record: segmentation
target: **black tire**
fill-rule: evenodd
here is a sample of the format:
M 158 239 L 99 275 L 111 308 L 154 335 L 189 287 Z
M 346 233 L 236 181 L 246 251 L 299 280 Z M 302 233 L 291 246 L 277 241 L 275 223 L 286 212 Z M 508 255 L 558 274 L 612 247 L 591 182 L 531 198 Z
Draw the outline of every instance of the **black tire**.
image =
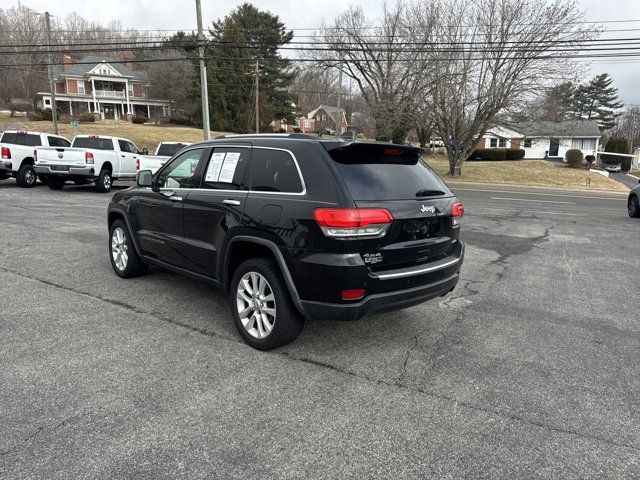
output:
M 233 318 L 239 333 L 246 343 L 259 350 L 270 350 L 288 344 L 298 337 L 304 327 L 304 320 L 293 304 L 288 290 L 277 265 L 273 260 L 265 258 L 255 258 L 243 262 L 234 273 L 230 287 L 230 304 Z M 251 272 L 260 274 L 267 281 L 266 294 L 270 289 L 274 299 L 273 303 L 269 300 L 260 303 L 274 311 L 276 315 L 273 319 L 271 330 L 264 338 L 257 338 L 250 333 L 241 320 L 238 303 L 238 287 L 243 277 Z M 256 326 L 253 330 L 258 330 L 258 323 L 252 315 L 248 320 L 248 324 Z M 244 307 L 251 305 L 245 300 Z
M 48 176 L 47 179 L 47 183 L 49 187 L 50 188 L 54 190 L 62 190 L 65 184 L 65 179 L 64 177 L 54 176 Z
M 146 273 L 148 265 L 144 263 L 137 253 L 131 237 L 131 235 L 123 220 L 118 219 L 111 224 L 109 231 L 108 251 L 111 264 L 114 271 L 120 278 L 132 278 L 140 276 Z M 115 247 L 114 243 L 118 243 L 116 230 L 119 230 L 124 241 L 124 244 L 119 244 L 119 250 Z M 126 256 L 125 264 L 117 263 L 118 254 L 124 252 Z
M 36 182 L 37 178 L 33 165 L 27 164 L 23 164 L 19 169 L 16 176 L 17 185 L 24 188 L 30 188 L 34 186 Z
M 102 169 L 97 179 L 95 180 L 96 190 L 101 193 L 107 193 L 111 190 L 112 184 L 112 179 L 111 172 L 106 169 Z
M 42 183 L 46 185 L 48 185 L 47 176 L 43 174 L 39 174 L 41 175 L 37 175 L 38 180 Z
M 628 213 L 630 217 L 635 218 L 640 218 L 640 203 L 638 197 L 635 195 L 631 195 L 628 201 Z

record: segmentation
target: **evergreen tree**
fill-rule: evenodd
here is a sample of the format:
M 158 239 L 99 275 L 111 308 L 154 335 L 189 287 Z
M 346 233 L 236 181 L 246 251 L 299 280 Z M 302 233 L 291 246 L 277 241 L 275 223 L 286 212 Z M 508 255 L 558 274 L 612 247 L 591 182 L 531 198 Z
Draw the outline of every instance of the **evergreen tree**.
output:
M 617 89 L 612 86 L 613 80 L 606 72 L 595 77 L 587 84 L 578 86 L 574 94 L 574 109 L 577 117 L 592 120 L 597 120 L 600 130 L 605 131 L 613 128 L 620 113 L 614 111 L 623 107 L 625 105 L 619 99 Z
M 279 48 L 293 40 L 293 31 L 287 31 L 278 16 L 260 10 L 248 3 L 244 3 L 223 19 L 213 22 L 210 32 L 212 39 L 206 55 L 210 58 L 207 65 L 211 124 L 212 129 L 239 133 L 252 131 L 255 124 L 255 64 L 259 61 L 259 92 L 260 130 L 264 130 L 273 119 L 292 119 L 291 97 L 287 90 L 293 81 L 294 75 L 289 60 L 282 58 L 278 52 Z
M 562 120 L 569 118 L 573 116 L 574 102 L 574 95 L 577 87 L 571 82 L 565 82 L 546 89 L 539 99 L 534 105 L 535 110 L 532 115 L 541 120 L 547 120 L 551 121 Z

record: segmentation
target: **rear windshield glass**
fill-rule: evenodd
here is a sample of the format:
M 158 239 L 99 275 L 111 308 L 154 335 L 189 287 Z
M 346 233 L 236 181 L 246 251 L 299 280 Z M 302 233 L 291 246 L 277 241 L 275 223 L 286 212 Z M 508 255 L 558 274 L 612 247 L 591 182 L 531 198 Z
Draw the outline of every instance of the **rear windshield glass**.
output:
M 13 133 L 4 133 L 1 140 L 2 143 L 27 146 L 41 146 L 40 135 L 31 134 Z
M 87 137 L 80 137 L 73 140 L 73 147 L 78 148 L 89 148 L 99 150 L 114 150 L 112 140 L 109 138 Z
M 347 147 L 337 148 L 329 152 L 334 161 L 354 200 L 390 200 L 413 199 L 424 196 L 448 194 L 448 189 L 442 180 L 427 167 L 420 158 L 420 154 L 417 150 L 392 147 L 371 146 L 364 144 L 353 144 Z
M 172 156 L 181 150 L 187 145 L 184 144 L 160 144 L 157 154 L 159 156 Z

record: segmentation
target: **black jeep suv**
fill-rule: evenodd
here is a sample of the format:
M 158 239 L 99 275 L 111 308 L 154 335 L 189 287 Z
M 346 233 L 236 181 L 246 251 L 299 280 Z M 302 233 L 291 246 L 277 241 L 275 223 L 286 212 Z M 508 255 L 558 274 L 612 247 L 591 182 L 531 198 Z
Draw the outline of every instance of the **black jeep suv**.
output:
M 176 154 L 153 177 L 150 171 L 140 171 L 136 186 L 115 194 L 108 209 L 109 255 L 116 274 L 125 279 L 145 273 L 148 264 L 157 265 L 207 281 L 229 293 L 232 314 L 240 334 L 253 348 L 270 349 L 289 343 L 299 335 L 305 319 L 357 319 L 370 312 L 405 308 L 448 293 L 457 285 L 465 247 L 458 239 L 463 207 L 442 180 L 421 160 L 422 149 L 398 145 L 330 140 L 300 134 L 282 135 L 231 135 L 192 145 Z

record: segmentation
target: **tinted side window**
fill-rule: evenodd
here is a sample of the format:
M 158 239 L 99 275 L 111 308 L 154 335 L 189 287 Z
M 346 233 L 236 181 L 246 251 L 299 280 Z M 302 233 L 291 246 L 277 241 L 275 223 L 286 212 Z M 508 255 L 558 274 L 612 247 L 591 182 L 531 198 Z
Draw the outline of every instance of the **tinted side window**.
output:
M 49 146 L 56 147 L 68 147 L 70 146 L 70 142 L 62 138 L 49 136 L 48 135 L 47 139 Z
M 218 147 L 213 150 L 207 166 L 202 184 L 202 188 L 228 190 L 247 190 L 244 180 L 244 173 L 248 163 L 251 150 L 247 148 Z
M 287 152 L 279 150 L 275 150 L 255 148 L 252 155 L 251 178 L 251 190 L 256 191 L 263 191 L 293 193 L 301 193 L 304 189 L 293 157 Z
M 131 153 L 135 153 L 134 149 L 130 143 L 124 140 L 118 140 L 119 147 L 121 152 Z
M 158 184 L 160 188 L 192 188 L 196 187 L 195 182 L 195 175 L 204 149 L 196 149 L 188 151 L 177 157 L 165 168 L 161 171 L 157 179 Z

